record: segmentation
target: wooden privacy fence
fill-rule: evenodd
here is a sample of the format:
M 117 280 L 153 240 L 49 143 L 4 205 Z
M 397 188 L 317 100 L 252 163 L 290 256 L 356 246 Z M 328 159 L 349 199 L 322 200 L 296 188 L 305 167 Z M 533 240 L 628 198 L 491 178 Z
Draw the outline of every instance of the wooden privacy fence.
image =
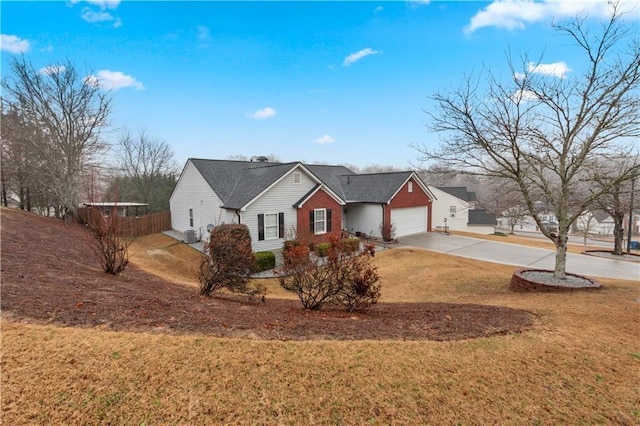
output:
M 80 221 L 91 226 L 103 226 L 108 223 L 116 223 L 119 230 L 119 234 L 124 237 L 138 237 L 158 233 L 172 229 L 171 224 L 171 216 L 170 211 L 164 211 L 141 216 L 115 217 L 111 216 L 105 217 L 99 209 L 91 208 L 79 208 L 78 213 Z

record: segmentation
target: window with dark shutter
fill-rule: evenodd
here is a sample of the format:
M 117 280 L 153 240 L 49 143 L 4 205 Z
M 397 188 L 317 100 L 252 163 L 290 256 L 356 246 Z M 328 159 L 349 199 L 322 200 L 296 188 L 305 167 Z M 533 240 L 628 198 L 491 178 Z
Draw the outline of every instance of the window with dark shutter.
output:
M 332 228 L 332 222 L 331 209 L 327 209 L 326 212 L 326 228 L 327 232 L 331 232 Z
M 284 213 L 282 212 L 281 211 L 278 215 L 278 238 L 284 238 L 285 233 L 284 226 Z
M 310 210 L 309 214 L 310 232 L 315 233 L 315 214 L 314 210 Z
M 264 232 L 264 214 L 258 214 L 258 239 L 261 241 L 265 239 Z

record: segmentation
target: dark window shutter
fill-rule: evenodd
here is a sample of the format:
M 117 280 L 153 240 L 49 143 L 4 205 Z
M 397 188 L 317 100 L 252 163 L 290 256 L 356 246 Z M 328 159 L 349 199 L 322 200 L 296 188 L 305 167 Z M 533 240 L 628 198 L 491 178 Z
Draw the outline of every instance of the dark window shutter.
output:
M 327 232 L 331 232 L 332 228 L 332 220 L 331 209 L 327 209 L 326 212 L 326 230 Z
M 258 239 L 261 241 L 265 239 L 264 234 L 264 214 L 258 214 Z
M 284 238 L 284 233 L 285 235 L 284 228 L 284 213 L 282 212 L 281 211 L 278 215 L 278 226 L 279 224 L 278 233 L 278 237 L 280 238 Z
M 309 215 L 310 226 L 310 230 L 313 234 L 315 231 L 315 225 L 314 227 L 315 217 L 314 210 L 310 210 Z

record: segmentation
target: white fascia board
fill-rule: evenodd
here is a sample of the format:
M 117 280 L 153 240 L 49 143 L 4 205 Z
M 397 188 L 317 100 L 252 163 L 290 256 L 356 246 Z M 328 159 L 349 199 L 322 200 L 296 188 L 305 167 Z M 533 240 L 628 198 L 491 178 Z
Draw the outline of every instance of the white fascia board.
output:
M 302 169 L 312 180 L 318 184 L 324 184 L 318 178 L 305 167 L 302 163 L 298 162 L 288 171 L 266 188 L 240 208 L 240 211 L 244 211 L 254 202 L 283 180 L 292 173 L 298 169 Z

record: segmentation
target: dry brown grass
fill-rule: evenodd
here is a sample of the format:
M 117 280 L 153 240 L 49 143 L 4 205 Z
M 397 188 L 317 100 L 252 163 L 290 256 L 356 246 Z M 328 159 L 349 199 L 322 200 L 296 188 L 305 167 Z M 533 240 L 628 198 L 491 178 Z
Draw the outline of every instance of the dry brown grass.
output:
M 468 424 L 639 424 L 638 375 L 640 371 L 640 318 L 638 282 L 603 280 L 603 291 L 565 294 L 515 294 L 506 288 L 513 268 L 418 250 L 394 249 L 376 253 L 385 301 L 425 301 L 491 304 L 529 310 L 539 316 L 535 328 L 528 333 L 454 342 L 365 341 L 361 342 L 281 342 L 140 333 L 118 333 L 95 329 L 60 328 L 2 321 L 2 416 L 4 424 Z M 140 249 L 132 261 L 152 271 L 157 264 L 178 283 L 189 285 L 189 268 L 168 255 L 158 255 L 150 242 L 143 257 Z M 184 245 L 172 246 L 159 239 L 157 246 L 178 256 Z
M 163 234 L 154 234 L 135 239 L 129 249 L 131 262 L 148 272 L 165 278 L 176 283 L 197 287 L 198 285 L 197 273 L 200 257 L 200 253 L 196 250 L 185 244 Z

